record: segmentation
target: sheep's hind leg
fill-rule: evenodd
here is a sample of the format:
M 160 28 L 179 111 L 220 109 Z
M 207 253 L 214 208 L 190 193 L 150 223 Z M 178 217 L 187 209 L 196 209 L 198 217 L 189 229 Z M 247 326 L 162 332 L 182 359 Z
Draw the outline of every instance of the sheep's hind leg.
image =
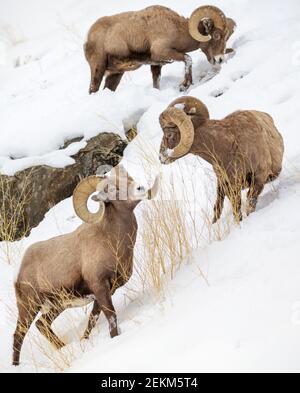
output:
M 54 332 L 52 329 L 52 324 L 57 317 L 64 311 L 64 309 L 58 306 L 53 306 L 47 313 L 43 314 L 40 318 L 36 323 L 36 326 L 42 335 L 52 344 L 58 349 L 62 349 L 65 345 L 58 337 Z
M 83 339 L 88 339 L 98 320 L 101 312 L 101 309 L 97 301 L 95 301 L 93 307 L 93 308 L 89 317 L 88 325 L 82 338 Z
M 247 207 L 247 215 L 249 215 L 255 211 L 256 209 L 257 204 L 259 195 L 261 194 L 264 188 L 264 183 L 261 182 L 255 179 L 254 179 L 250 187 L 247 197 L 248 206 Z
M 105 54 L 101 54 L 98 61 L 96 65 L 93 65 L 93 67 L 91 67 L 91 79 L 89 91 L 89 94 L 96 93 L 99 89 L 106 70 L 106 65 L 107 63 Z
M 108 88 L 108 89 L 112 91 L 116 91 L 117 88 L 124 74 L 125 73 L 114 73 L 116 74 L 111 74 L 106 77 L 104 89 Z
M 232 206 L 233 213 L 235 220 L 237 223 L 238 224 L 243 220 L 242 211 L 242 206 L 241 189 L 229 189 L 228 193 L 227 195 L 229 199 Z
M 151 69 L 153 80 L 153 88 L 157 89 L 161 89 L 160 88 L 161 72 L 162 66 L 160 65 L 151 65 Z
M 23 343 L 25 337 L 38 312 L 38 307 L 34 307 L 30 304 L 28 308 L 19 304 L 18 305 L 19 313 L 19 317 L 17 323 L 16 329 L 14 334 L 13 347 L 13 365 L 18 366 L 20 362 L 20 356 L 21 350 Z

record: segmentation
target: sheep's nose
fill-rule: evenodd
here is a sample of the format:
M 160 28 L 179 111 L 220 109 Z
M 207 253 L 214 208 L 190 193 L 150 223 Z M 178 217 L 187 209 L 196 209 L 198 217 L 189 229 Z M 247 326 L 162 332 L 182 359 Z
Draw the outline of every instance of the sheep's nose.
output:
M 222 64 L 224 61 L 224 55 L 217 55 L 219 56 L 215 56 L 214 60 L 215 64 Z
M 165 163 L 166 159 L 166 157 L 161 153 L 159 156 L 160 161 L 161 163 Z

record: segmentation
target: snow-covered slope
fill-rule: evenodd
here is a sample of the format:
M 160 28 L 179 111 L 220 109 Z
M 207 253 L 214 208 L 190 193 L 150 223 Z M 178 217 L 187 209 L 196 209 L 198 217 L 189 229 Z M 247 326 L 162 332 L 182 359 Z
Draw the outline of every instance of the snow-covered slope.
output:
M 78 225 L 70 200 L 66 200 L 51 210 L 45 219 L 29 238 L 8 247 L 0 242 L 0 347 L 0 367 L 7 371 L 51 370 L 56 367 L 71 365 L 70 371 L 142 371 L 262 370 L 299 370 L 300 354 L 300 244 L 300 140 L 298 128 L 298 117 L 300 97 L 300 5 L 298 0 L 288 0 L 283 4 L 278 0 L 219 0 L 210 2 L 218 6 L 237 21 L 239 27 L 230 42 L 237 52 L 217 74 L 201 53 L 193 53 L 195 84 L 188 93 L 203 100 L 209 108 L 213 118 L 220 118 L 237 109 L 257 109 L 269 112 L 274 118 L 285 139 L 286 150 L 283 174 L 276 183 L 266 187 L 255 214 L 245 220 L 240 227 L 231 226 L 231 233 L 222 241 L 210 243 L 200 212 L 208 206 L 205 184 L 213 184 L 208 166 L 189 157 L 167 168 L 162 168 L 164 175 L 177 174 L 180 169 L 197 192 L 188 194 L 199 213 L 199 226 L 204 232 L 201 246 L 168 284 L 168 289 L 163 299 L 139 291 L 132 297 L 125 287 L 114 296 L 123 335 L 110 341 L 106 323 L 102 317 L 90 343 L 79 343 L 75 327 L 79 325 L 82 331 L 87 320 L 86 310 L 68 311 L 57 322 L 56 327 L 70 344 L 58 355 L 38 335 L 34 328 L 24 344 L 22 355 L 22 366 L 17 370 L 10 367 L 12 337 L 16 316 L 13 289 L 13 279 L 25 248 L 36 241 L 70 231 Z M 70 151 L 56 153 L 66 137 L 84 135 L 87 139 L 101 131 L 113 131 L 124 135 L 124 128 L 138 121 L 138 138 L 126 149 L 124 161 L 133 175 L 145 182 L 151 177 L 142 168 L 146 167 L 142 146 L 157 152 L 161 136 L 157 115 L 179 94 L 178 86 L 183 76 L 183 66 L 177 63 L 163 68 L 162 91 L 153 90 L 148 66 L 126 75 L 117 92 L 102 91 L 92 96 L 88 95 L 89 69 L 82 52 L 82 45 L 87 29 L 99 16 L 129 9 L 139 9 L 153 2 L 144 0 L 106 2 L 74 0 L 52 1 L 28 0 L 25 8 L 21 0 L 0 0 L 0 171 L 9 174 L 39 162 L 62 166 L 70 164 Z M 169 6 L 187 16 L 199 5 L 199 1 L 182 2 L 168 0 L 157 2 Z M 177 176 L 176 186 L 180 189 L 187 185 Z M 154 173 L 158 168 L 158 158 L 155 154 L 153 168 Z M 142 227 L 142 206 L 137 213 Z

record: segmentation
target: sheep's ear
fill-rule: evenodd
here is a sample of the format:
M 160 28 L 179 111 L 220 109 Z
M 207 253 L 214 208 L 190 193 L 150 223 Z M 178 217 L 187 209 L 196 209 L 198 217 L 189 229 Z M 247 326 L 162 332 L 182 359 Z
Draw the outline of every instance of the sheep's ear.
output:
M 107 174 L 114 168 L 110 165 L 104 165 L 100 166 L 97 170 L 96 174 L 99 178 L 103 179 L 107 178 Z
M 191 108 L 188 114 L 193 115 L 197 113 L 197 111 L 195 107 L 194 107 L 192 108 Z
M 92 198 L 91 199 L 96 202 L 102 202 L 107 203 L 109 202 L 109 198 L 107 194 L 103 191 L 101 191 L 96 195 L 92 196 Z
M 127 171 L 123 164 L 119 164 L 114 168 L 115 172 L 119 175 L 117 176 L 123 177 L 127 177 L 129 176 Z
M 201 23 L 203 27 L 204 31 L 207 35 L 210 35 L 212 32 L 214 25 L 213 20 L 208 18 L 204 18 L 206 19 L 203 19 Z

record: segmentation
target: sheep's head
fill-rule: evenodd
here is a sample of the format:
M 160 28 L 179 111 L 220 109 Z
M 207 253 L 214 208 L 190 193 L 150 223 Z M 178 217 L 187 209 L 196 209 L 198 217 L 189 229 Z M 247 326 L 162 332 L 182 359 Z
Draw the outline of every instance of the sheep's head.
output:
M 197 121 L 205 121 L 209 119 L 209 112 L 206 106 L 199 100 L 193 97 L 181 97 L 172 102 L 168 108 L 160 115 L 160 123 L 164 133 L 160 149 L 160 161 L 164 164 L 169 164 L 189 153 L 194 141 L 194 126 L 193 119 L 197 119 Z
M 110 172 L 110 175 L 96 176 L 91 176 L 81 181 L 75 190 L 73 196 L 73 203 L 76 214 L 85 222 L 92 224 L 99 222 L 103 219 L 105 213 L 105 209 L 108 204 L 113 204 L 118 208 L 129 209 L 133 210 L 140 201 L 155 198 L 159 187 L 159 179 L 158 176 L 152 188 L 148 190 L 134 181 L 128 174 L 123 166 L 119 165 Z M 92 195 L 92 200 L 99 203 L 99 210 L 95 213 L 90 212 L 87 205 L 88 201 Z
M 209 62 L 213 64 L 221 64 L 224 60 L 226 49 L 226 45 L 229 38 L 233 32 L 235 27 L 235 22 L 231 19 L 227 18 L 221 10 L 213 6 L 202 6 L 193 12 L 189 21 L 189 30 L 192 37 L 196 40 L 203 44 L 201 48 L 206 55 Z

